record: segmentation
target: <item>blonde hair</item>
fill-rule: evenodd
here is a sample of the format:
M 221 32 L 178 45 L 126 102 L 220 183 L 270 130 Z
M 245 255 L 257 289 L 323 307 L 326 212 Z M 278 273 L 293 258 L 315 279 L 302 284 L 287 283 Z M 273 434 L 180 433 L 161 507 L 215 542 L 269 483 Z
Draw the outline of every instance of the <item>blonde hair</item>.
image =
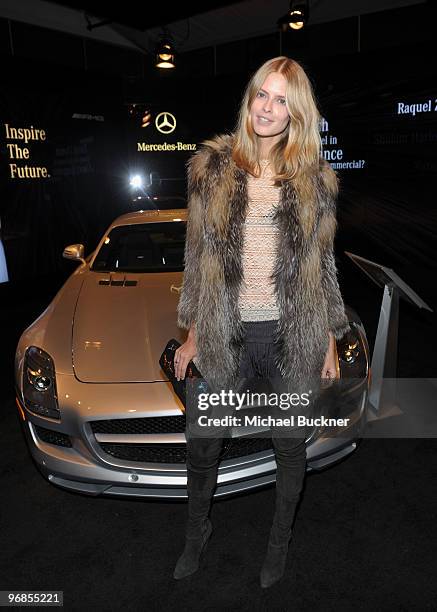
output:
M 257 137 L 253 128 L 250 115 L 250 108 L 255 97 L 269 74 L 275 72 L 284 76 L 287 82 L 285 96 L 287 109 L 290 116 L 289 124 L 281 138 L 271 149 L 269 157 L 274 173 L 274 181 L 277 186 L 281 180 L 295 180 L 295 184 L 305 192 L 309 186 L 305 177 L 309 168 L 318 168 L 322 147 L 319 129 L 321 117 L 310 80 L 301 65 L 296 61 L 285 56 L 279 56 L 265 62 L 252 76 L 246 88 L 242 101 L 237 122 L 232 156 L 237 166 L 245 170 L 254 176 L 259 176 L 260 172 Z

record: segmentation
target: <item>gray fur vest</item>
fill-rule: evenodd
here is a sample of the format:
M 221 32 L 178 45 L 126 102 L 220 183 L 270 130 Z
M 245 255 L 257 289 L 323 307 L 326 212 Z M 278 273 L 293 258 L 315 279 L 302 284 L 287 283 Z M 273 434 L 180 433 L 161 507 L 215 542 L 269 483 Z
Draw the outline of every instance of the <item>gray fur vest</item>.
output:
M 225 134 L 204 143 L 188 162 L 188 214 L 183 285 L 178 306 L 178 326 L 187 330 L 196 322 L 197 355 L 194 361 L 207 381 L 215 389 L 229 388 L 236 382 L 244 336 L 238 305 L 241 283 L 243 278 L 242 265 L 243 232 L 248 203 L 246 172 L 236 166 L 232 158 L 232 135 Z M 272 277 L 280 315 L 275 340 L 277 347 L 277 364 L 284 378 L 300 393 L 318 384 L 329 343 L 329 329 L 338 340 L 350 329 L 338 283 L 333 247 L 337 224 L 336 217 L 337 176 L 329 164 L 321 158 L 319 169 L 313 176 L 316 197 L 311 201 L 300 201 L 291 181 L 282 181 L 279 200 L 274 219 L 279 229 L 276 261 Z

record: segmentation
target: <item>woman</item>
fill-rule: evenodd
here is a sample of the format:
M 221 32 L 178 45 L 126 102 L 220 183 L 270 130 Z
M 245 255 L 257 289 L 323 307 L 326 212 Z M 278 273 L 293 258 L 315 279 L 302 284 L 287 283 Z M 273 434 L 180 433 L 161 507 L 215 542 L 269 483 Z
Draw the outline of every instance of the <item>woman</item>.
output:
M 334 171 L 321 155 L 320 118 L 310 81 L 301 66 L 295 60 L 282 56 L 266 61 L 250 79 L 243 98 L 235 132 L 206 141 L 188 162 L 188 214 L 184 280 L 178 308 L 178 325 L 188 331 L 188 339 L 175 353 L 175 375 L 183 380 L 188 362 L 193 359 L 204 377 L 214 389 L 232 388 L 241 377 L 282 378 L 296 393 L 312 390 L 317 397 L 321 378 L 336 378 L 335 339 L 340 339 L 349 328 L 338 283 L 333 248 L 336 226 L 336 201 L 338 182 Z M 277 464 L 275 513 L 260 578 L 261 586 L 267 587 L 279 580 L 284 573 L 291 528 L 306 472 L 306 448 L 303 436 L 286 437 L 272 428 L 272 438 Z M 188 522 L 184 550 L 176 565 L 174 577 L 178 579 L 194 573 L 212 530 L 208 514 L 217 479 L 217 471 L 222 438 L 187 435 Z

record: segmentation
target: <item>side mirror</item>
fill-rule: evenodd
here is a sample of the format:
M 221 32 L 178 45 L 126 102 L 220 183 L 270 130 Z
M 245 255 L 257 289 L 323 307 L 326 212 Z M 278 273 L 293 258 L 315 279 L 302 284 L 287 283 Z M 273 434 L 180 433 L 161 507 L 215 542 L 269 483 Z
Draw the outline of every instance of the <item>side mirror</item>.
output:
M 84 256 L 84 244 L 74 244 L 66 247 L 63 252 L 63 258 L 79 261 L 86 263 Z

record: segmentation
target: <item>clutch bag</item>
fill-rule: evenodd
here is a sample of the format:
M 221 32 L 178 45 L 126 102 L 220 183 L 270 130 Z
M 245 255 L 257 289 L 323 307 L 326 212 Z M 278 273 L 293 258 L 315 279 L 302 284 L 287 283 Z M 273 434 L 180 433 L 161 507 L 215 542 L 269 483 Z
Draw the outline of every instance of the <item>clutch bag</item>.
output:
M 192 360 L 188 363 L 184 380 L 177 380 L 175 373 L 175 368 L 174 361 L 175 351 L 181 346 L 180 342 L 173 338 L 167 343 L 167 344 L 159 360 L 159 364 L 171 383 L 175 392 L 186 408 L 186 378 L 202 378 L 202 375 Z

